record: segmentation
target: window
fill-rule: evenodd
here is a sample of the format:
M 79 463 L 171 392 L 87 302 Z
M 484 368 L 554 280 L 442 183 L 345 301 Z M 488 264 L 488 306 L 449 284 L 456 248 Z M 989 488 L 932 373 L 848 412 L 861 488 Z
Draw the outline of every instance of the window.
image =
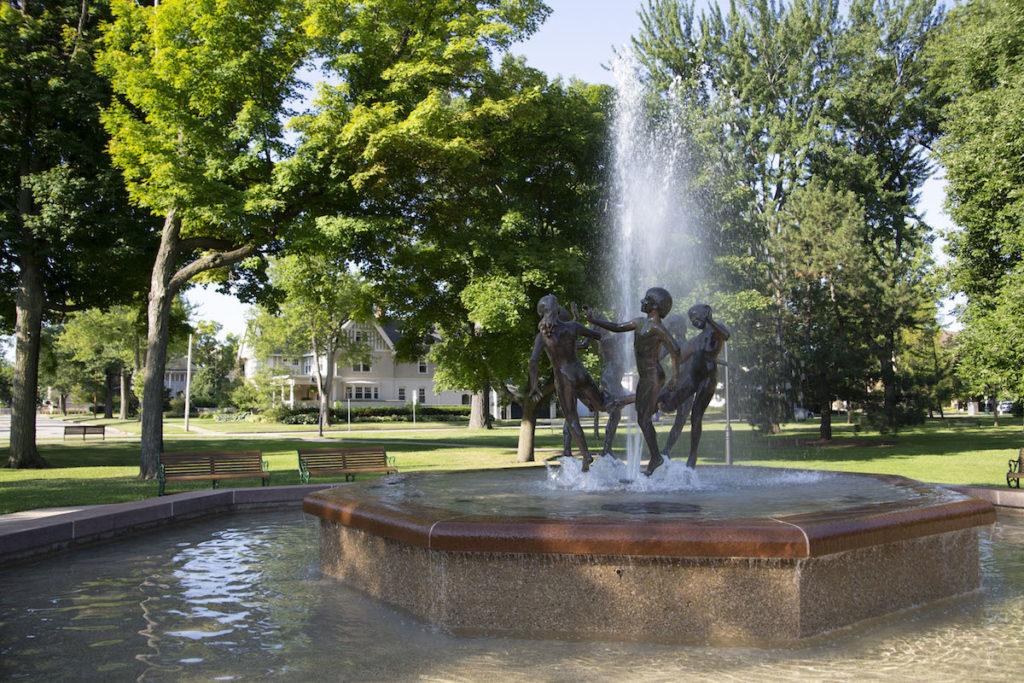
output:
M 375 400 L 379 399 L 379 387 L 375 386 L 360 386 L 352 387 L 346 387 L 346 398 L 358 400 Z
M 371 372 L 371 364 L 368 362 L 364 362 L 360 361 L 353 364 L 352 367 L 353 371 L 358 372 Z
M 354 340 L 358 343 L 367 341 L 366 335 L 363 330 L 356 330 L 354 334 Z
M 305 364 L 304 365 L 303 374 L 311 374 L 312 370 L 312 360 L 308 360 L 303 363 Z
M 422 374 L 426 374 L 428 370 L 427 365 L 427 361 L 424 359 L 420 359 L 418 362 L 418 372 Z
M 461 401 L 462 405 L 470 405 L 471 403 L 471 398 L 469 394 L 463 394 L 461 398 Z
M 417 392 L 418 403 L 422 404 L 426 402 L 426 393 L 425 388 L 420 387 Z
M 398 400 L 402 401 L 406 401 L 406 387 L 399 387 L 398 389 L 397 396 Z

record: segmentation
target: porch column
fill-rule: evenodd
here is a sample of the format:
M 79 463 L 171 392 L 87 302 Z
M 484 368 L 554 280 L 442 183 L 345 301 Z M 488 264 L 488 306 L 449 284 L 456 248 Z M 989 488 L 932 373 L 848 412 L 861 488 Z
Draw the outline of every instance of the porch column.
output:
M 295 379 L 289 379 L 289 407 L 294 409 L 294 405 L 295 401 L 294 395 Z

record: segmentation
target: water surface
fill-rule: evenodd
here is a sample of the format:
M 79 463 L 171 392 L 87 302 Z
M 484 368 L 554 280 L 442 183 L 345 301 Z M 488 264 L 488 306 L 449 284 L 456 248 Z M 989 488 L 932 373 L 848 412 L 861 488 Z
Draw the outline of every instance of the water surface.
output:
M 146 536 L 101 545 L 0 571 L 0 678 L 18 680 L 415 680 L 567 681 L 572 680 L 792 680 L 1004 680 L 1018 677 L 1024 634 L 1024 518 L 1006 516 L 982 536 L 983 593 L 890 617 L 789 649 L 720 648 L 622 643 L 546 641 L 451 636 L 384 606 L 319 573 L 317 562 L 317 523 L 298 511 L 227 516 L 154 531 Z

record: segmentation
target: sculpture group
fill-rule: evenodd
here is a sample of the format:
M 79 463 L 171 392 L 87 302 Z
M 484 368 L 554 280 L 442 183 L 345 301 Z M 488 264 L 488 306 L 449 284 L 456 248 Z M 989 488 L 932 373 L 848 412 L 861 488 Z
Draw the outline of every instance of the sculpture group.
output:
M 577 399 L 592 411 L 601 411 L 609 414 L 604 441 L 604 454 L 610 454 L 623 406 L 635 403 L 637 421 L 649 453 L 648 476 L 660 466 L 678 439 L 689 412 L 691 428 L 688 467 L 695 467 L 704 414 L 717 388 L 718 356 L 730 335 L 726 327 L 713 319 L 711 306 L 699 304 L 689 308 L 688 320 L 700 333 L 686 341 L 686 322 L 679 316 L 671 316 L 672 297 L 664 288 L 652 287 L 640 302 L 643 315 L 621 323 L 602 319 L 585 306 L 583 312 L 586 320 L 602 332 L 577 322 L 575 306 L 570 314 L 551 293 L 538 302 L 539 325 L 530 362 L 530 389 L 536 397 L 538 390 L 538 370 L 541 353 L 546 352 L 551 363 L 556 394 L 565 422 L 566 452 L 570 441 L 574 442 L 583 459 L 583 470 L 587 470 L 593 460 L 587 445 L 577 408 Z M 635 394 L 622 394 L 624 368 L 620 333 L 632 332 L 637 378 Z M 591 339 L 598 342 L 602 369 L 600 386 L 596 384 L 576 355 Z M 653 421 L 658 410 L 676 414 L 664 451 L 659 449 Z M 662 358 L 671 358 L 673 376 L 666 384 Z

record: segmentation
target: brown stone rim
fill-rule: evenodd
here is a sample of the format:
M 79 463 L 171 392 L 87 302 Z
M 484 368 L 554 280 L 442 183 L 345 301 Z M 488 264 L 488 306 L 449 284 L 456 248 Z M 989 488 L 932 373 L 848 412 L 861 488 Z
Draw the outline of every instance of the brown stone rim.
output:
M 312 493 L 303 500 L 304 512 L 362 531 L 423 548 L 440 551 L 730 558 L 749 558 L 795 560 L 991 524 L 996 518 L 992 503 L 974 497 L 928 506 L 907 508 L 885 503 L 827 513 L 817 513 L 772 517 L 717 520 L 656 519 L 624 522 L 619 520 L 594 518 L 570 521 L 541 518 L 511 518 L 457 515 L 445 509 L 410 503 L 395 505 L 364 498 L 361 487 L 339 487 L 330 491 Z M 860 475 L 878 477 L 904 486 L 926 486 L 910 479 L 887 475 Z

